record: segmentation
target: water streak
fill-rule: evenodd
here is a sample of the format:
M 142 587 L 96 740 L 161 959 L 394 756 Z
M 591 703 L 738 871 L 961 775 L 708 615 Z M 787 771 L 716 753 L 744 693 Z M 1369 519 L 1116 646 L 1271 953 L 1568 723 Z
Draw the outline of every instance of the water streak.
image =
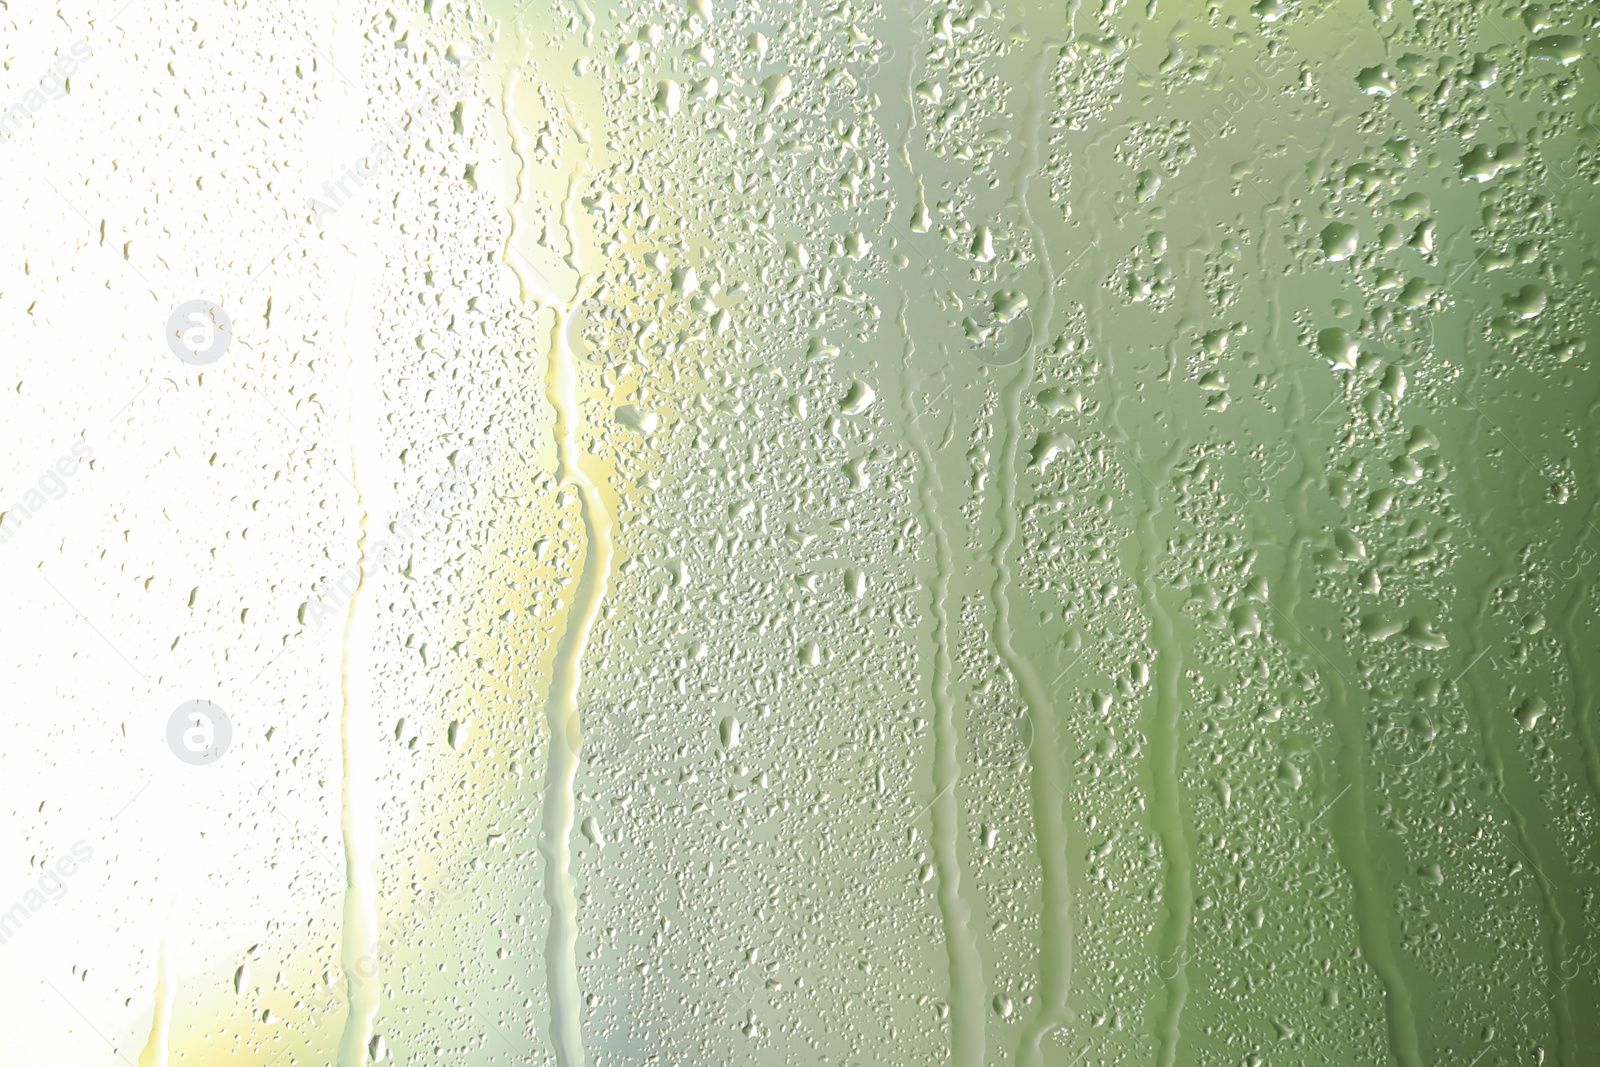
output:
M 529 158 L 525 122 L 518 121 L 515 95 L 516 73 L 507 79 L 505 110 L 515 146 L 522 163 L 505 260 L 519 278 L 524 300 L 531 294 L 554 311 L 545 392 L 553 409 L 558 481 L 576 490 L 584 533 L 582 569 L 572 591 L 571 604 L 557 647 L 544 709 L 551 742 L 543 787 L 543 815 L 539 849 L 544 861 L 546 897 L 551 916 L 544 954 L 551 1001 L 551 1036 L 560 1067 L 580 1067 L 585 1061 L 576 955 L 578 925 L 576 892 L 571 869 L 571 837 L 575 820 L 575 775 L 583 737 L 578 705 L 583 659 L 607 591 L 613 563 L 613 518 L 600 489 L 580 461 L 581 414 L 578 393 L 578 372 L 569 334 L 572 318 L 582 303 L 589 280 L 582 265 L 575 209 L 586 172 L 580 163 L 571 173 L 560 213 L 570 245 L 566 263 L 577 275 L 571 298 L 563 300 L 550 291 L 512 244 L 523 227 L 519 212 L 526 209 Z
M 982 1067 L 985 1056 L 985 977 L 970 907 L 962 892 L 962 869 L 958 849 L 961 809 L 957 791 L 960 779 L 959 741 L 950 686 L 952 663 L 948 599 L 953 565 L 948 533 L 938 507 L 942 487 L 935 458 L 918 423 L 923 413 L 912 404 L 910 367 L 915 348 L 905 317 L 905 298 L 902 292 L 898 320 L 904 341 L 903 382 L 907 435 L 919 459 L 918 498 L 933 543 L 935 570 L 930 591 L 934 650 L 930 682 L 934 736 L 933 785 L 936 791 L 931 806 L 933 859 L 939 882 L 937 896 L 944 928 L 949 967 L 952 1064 L 956 1067 Z
M 1016 375 L 1003 391 L 1002 406 L 1005 423 L 998 478 L 1000 535 L 993 547 L 994 645 L 1018 686 L 1026 711 L 1033 745 L 1029 753 L 1032 813 L 1041 873 L 1041 890 L 1038 1010 L 1022 1034 L 1017 1058 L 1022 1067 L 1037 1067 L 1042 1061 L 1042 1041 L 1049 1033 L 1072 1020 L 1073 1014 L 1067 1003 L 1072 981 L 1073 954 L 1072 899 L 1067 851 L 1069 846 L 1064 809 L 1065 784 L 1052 702 L 1031 663 L 1014 649 L 1010 594 L 1012 575 L 1009 553 L 1017 534 L 1018 455 L 1022 396 L 1035 380 L 1036 344 L 1049 336 L 1054 312 L 1054 271 L 1046 238 L 1034 217 L 1028 200 L 1031 175 L 1039 172 L 1046 95 L 1045 73 L 1058 47 L 1046 40 L 1041 47 L 1029 81 L 1030 93 L 1026 148 L 1017 170 L 1013 193 L 1041 269 L 1039 312 L 1033 322 L 1033 340 Z

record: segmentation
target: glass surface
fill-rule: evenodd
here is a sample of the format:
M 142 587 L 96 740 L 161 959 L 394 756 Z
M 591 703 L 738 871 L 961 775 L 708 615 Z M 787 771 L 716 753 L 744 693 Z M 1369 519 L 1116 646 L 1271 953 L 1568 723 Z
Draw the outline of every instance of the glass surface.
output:
M 168 1065 L 1197 1065 L 1201 1066 L 1600 1064 L 1600 441 L 1598 9 L 1589 2 L 803 0 L 27 3 L 0 9 L 0 149 L 8 252 L 0 257 L 0 536 L 9 709 L 0 757 L 0 1063 Z

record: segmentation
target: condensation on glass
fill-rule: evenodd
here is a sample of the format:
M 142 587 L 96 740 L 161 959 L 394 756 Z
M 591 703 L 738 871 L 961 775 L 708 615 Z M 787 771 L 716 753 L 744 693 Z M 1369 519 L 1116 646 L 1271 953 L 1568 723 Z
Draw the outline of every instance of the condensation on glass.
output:
M 1588 1064 L 1600 1042 L 1597 659 L 1596 238 L 1600 116 L 1593 6 L 1338 1 L 1078 4 L 892 0 L 354 4 L 79 4 L 6 12 L 0 120 L 10 254 L 0 258 L 6 458 L 0 500 L 13 725 L 0 753 L 8 884 L 0 886 L 0 1023 L 18 1062 L 361 1064 L 1219 1064 Z

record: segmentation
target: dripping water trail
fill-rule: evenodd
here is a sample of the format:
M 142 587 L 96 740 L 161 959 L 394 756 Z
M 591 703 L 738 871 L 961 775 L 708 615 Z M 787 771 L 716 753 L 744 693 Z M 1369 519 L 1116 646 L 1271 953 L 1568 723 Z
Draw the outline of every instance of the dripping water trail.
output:
M 1592 613 L 1585 610 L 1593 599 L 1593 578 L 1585 567 L 1568 578 L 1565 570 L 1575 561 L 1570 559 L 1561 565 L 1561 577 L 1570 582 L 1565 609 L 1560 614 L 1559 641 L 1571 678 L 1571 715 L 1582 752 L 1585 775 L 1589 788 L 1591 802 L 1600 801 L 1600 750 L 1597 745 L 1592 722 L 1596 709 L 1595 660 L 1581 651 L 1580 631 Z M 1589 539 L 1600 499 L 1591 508 L 1577 544 L 1581 553 Z
M 902 386 L 907 435 L 919 461 L 918 501 L 933 543 L 935 571 L 930 589 L 933 653 L 930 684 L 934 737 L 932 782 L 935 792 L 930 811 L 933 857 L 939 881 L 937 893 L 948 962 L 951 1056 L 952 1067 L 983 1067 L 986 1059 L 986 980 L 977 929 L 982 924 L 981 901 L 971 901 L 963 893 L 963 873 L 958 845 L 963 815 L 958 790 L 961 776 L 960 744 L 951 689 L 953 665 L 949 603 L 953 564 L 949 535 L 938 507 L 943 489 L 935 456 L 919 423 L 926 410 L 916 410 L 912 400 L 912 369 L 915 345 L 906 320 L 907 294 L 900 286 L 898 322 L 902 338 Z M 913 87 L 919 62 L 915 50 L 911 50 L 900 94 L 906 109 L 904 132 L 897 154 L 918 189 L 918 203 L 922 203 L 921 178 L 911 160 L 909 145 L 917 120 Z
M 1567 961 L 1571 954 L 1566 921 L 1555 887 L 1545 875 L 1545 863 L 1535 843 L 1527 814 L 1507 787 L 1507 769 L 1503 753 L 1516 751 L 1516 743 L 1501 736 L 1500 720 L 1506 716 L 1497 695 L 1491 691 L 1484 668 L 1471 669 L 1479 656 L 1488 649 L 1492 591 L 1518 580 L 1522 569 L 1496 558 L 1505 542 L 1501 531 L 1515 528 L 1515 522 L 1497 521 L 1495 502 L 1489 499 L 1482 479 L 1472 478 L 1467 481 L 1463 497 L 1472 504 L 1465 511 L 1473 517 L 1493 576 L 1475 587 L 1476 610 L 1471 612 L 1473 644 L 1464 677 L 1473 699 L 1463 701 L 1478 731 L 1484 767 L 1494 796 L 1510 822 L 1513 849 L 1528 862 L 1537 886 L 1548 944 L 1545 984 L 1548 1008 L 1555 1030 L 1558 1064 L 1573 1067 L 1577 1045 L 1568 989 Z M 1523 774 L 1521 794 L 1537 798 L 1537 787 Z M 1462 394 L 1467 397 L 1482 372 L 1477 369 L 1462 385 Z M 1579 581 L 1570 592 L 1576 605 L 1585 586 Z M 1487 419 L 1480 417 L 1473 424 L 1479 429 Z M 1579 687 L 1578 674 L 1574 671 L 1573 685 Z M 1463 337 L 1463 351 L 1469 338 Z M 1490 710 L 1501 706 L 1499 714 Z
M 1492 590 L 1517 582 L 1520 569 L 1501 564 L 1484 583 L 1468 593 L 1476 603 L 1471 611 L 1473 643 L 1463 675 L 1472 698 L 1464 701 L 1478 734 L 1483 764 L 1494 797 L 1510 823 L 1512 847 L 1528 864 L 1538 890 L 1548 941 L 1546 986 L 1548 1009 L 1556 1030 L 1557 1060 L 1563 1067 L 1573 1067 L 1575 1038 L 1564 973 L 1569 950 L 1565 919 L 1554 887 L 1545 876 L 1543 860 L 1530 832 L 1528 818 L 1507 787 L 1507 770 L 1503 753 L 1517 749 L 1515 743 L 1500 736 L 1495 709 L 1504 707 L 1490 689 L 1484 668 L 1472 669 L 1480 654 L 1488 648 Z M 1470 513 L 1479 516 L 1478 524 L 1492 558 L 1492 535 L 1497 528 L 1492 507 L 1476 484 L 1468 490 L 1468 499 L 1478 498 Z
M 1038 1010 L 1021 1036 L 1017 1059 L 1021 1067 L 1038 1067 L 1042 1062 L 1042 1041 L 1050 1032 L 1072 1021 L 1073 1014 L 1067 1003 L 1071 987 L 1073 960 L 1072 903 L 1064 801 L 1065 785 L 1051 700 L 1029 661 L 1014 648 L 1010 598 L 1011 572 L 1008 554 L 1017 534 L 1018 455 L 1022 395 L 1034 379 L 1037 343 L 1049 335 L 1054 311 L 1054 272 L 1047 242 L 1028 202 L 1031 175 L 1039 170 L 1045 103 L 1045 74 L 1057 45 L 1043 40 L 1029 84 L 1028 148 L 1017 168 L 1014 197 L 1041 267 L 1041 295 L 1030 344 L 1020 369 L 1001 395 L 1006 430 L 999 460 L 999 520 L 1001 531 L 992 550 L 994 612 L 993 643 L 1019 687 L 1033 741 L 1029 754 L 1031 799 L 1035 838 L 1041 869 L 1041 893 Z
M 1502 752 L 1515 750 L 1514 744 L 1500 737 L 1489 709 L 1503 706 L 1489 690 L 1482 671 L 1468 671 L 1468 687 L 1474 697 L 1466 702 L 1477 727 L 1485 769 L 1495 798 L 1511 823 L 1513 849 L 1528 863 L 1539 893 L 1544 924 L 1548 932 L 1548 972 L 1545 986 L 1548 993 L 1548 1007 L 1556 1029 L 1557 1061 L 1564 1067 L 1574 1067 L 1574 1033 L 1564 974 L 1568 949 L 1565 920 L 1553 887 L 1544 874 L 1544 864 L 1530 834 L 1527 816 L 1506 789 L 1506 767 Z M 1487 595 L 1480 597 L 1474 617 L 1475 655 L 1485 647 L 1490 603 Z M 1493 589 L 1516 580 L 1516 569 L 1501 569 L 1484 588 Z
M 985 1056 L 985 979 L 970 907 L 961 892 L 962 872 L 958 847 L 961 812 L 957 792 L 960 776 L 959 746 L 950 687 L 952 664 L 948 600 L 953 567 L 948 535 L 937 506 L 943 489 L 934 456 L 918 423 L 924 412 L 912 404 L 911 366 L 915 348 L 905 318 L 906 299 L 902 290 L 898 320 L 904 342 L 902 368 L 903 400 L 908 436 L 919 460 L 918 498 L 933 541 L 935 570 L 930 592 L 934 648 L 931 688 L 934 737 L 933 785 L 936 791 L 931 808 L 933 854 L 939 881 L 937 897 L 943 923 L 949 968 L 952 1063 L 956 1067 L 983 1067 Z
M 1562 617 L 1561 638 L 1563 653 L 1572 675 L 1572 717 L 1584 756 L 1584 764 L 1592 801 L 1600 803 L 1600 750 L 1595 737 L 1593 721 L 1596 709 L 1596 662 L 1580 650 L 1580 621 L 1591 617 L 1584 610 L 1592 599 L 1594 587 L 1593 572 L 1589 565 L 1594 561 L 1594 549 L 1600 545 L 1600 528 L 1596 525 L 1600 512 L 1600 477 L 1591 472 L 1588 488 L 1593 497 L 1575 541 L 1573 558 L 1562 563 L 1559 574 L 1571 584 L 1567 608 Z M 1594 425 L 1600 414 L 1600 396 L 1585 406 L 1586 425 Z M 1596 468 L 1592 445 L 1583 455 L 1593 473 Z M 1569 574 L 1569 565 L 1582 563 Z
M 352 483 L 357 487 L 357 505 L 361 512 L 357 542 L 359 578 L 347 604 L 341 651 L 341 826 L 346 872 L 341 941 L 341 958 L 350 1002 L 339 1050 L 339 1067 L 360 1067 L 365 1063 L 379 1005 L 377 966 L 366 950 L 377 938 L 376 836 L 371 786 L 375 773 L 371 742 L 376 727 L 359 698 L 353 661 L 359 655 L 356 641 L 358 609 L 366 590 L 369 571 L 367 554 L 368 514 L 360 488 L 360 470 L 353 446 L 350 453 Z
M 1393 906 L 1367 837 L 1369 821 L 1366 808 L 1364 720 L 1358 709 L 1352 707 L 1347 679 L 1338 666 L 1306 637 L 1297 617 L 1304 594 L 1302 574 L 1305 552 L 1320 527 L 1310 518 L 1308 496 L 1314 478 L 1304 390 L 1292 385 L 1284 414 L 1286 435 L 1304 466 L 1293 487 L 1290 546 L 1284 560 L 1282 609 L 1269 597 L 1268 606 L 1287 626 L 1280 635 L 1307 661 L 1316 663 L 1327 690 L 1318 708 L 1324 720 L 1332 724 L 1338 747 L 1333 766 L 1343 785 L 1329 810 L 1329 823 L 1340 865 L 1351 881 L 1358 950 L 1383 989 L 1388 1043 L 1392 1060 L 1402 1067 L 1422 1067 L 1416 1023 L 1410 991 L 1395 951 L 1398 940 Z M 1273 289 L 1266 292 L 1268 316 L 1267 339 L 1278 344 L 1283 324 L 1282 309 Z M 1257 242 L 1257 259 L 1261 277 L 1270 277 L 1266 242 Z M 1263 229 L 1268 211 L 1283 212 L 1277 203 L 1262 207 Z M 1267 543 L 1282 543 L 1275 534 Z
M 518 210 L 525 206 L 528 138 L 516 118 L 513 73 L 505 91 L 505 112 L 515 148 L 521 160 L 517 200 L 504 260 L 518 276 L 524 299 L 531 293 L 554 310 L 545 391 L 555 414 L 554 430 L 558 481 L 577 490 L 584 533 L 583 564 L 572 594 L 572 604 L 557 645 L 545 707 L 551 745 L 543 786 L 543 814 L 539 848 L 544 861 L 546 898 L 551 916 L 544 955 L 551 1002 L 551 1035 L 559 1067 L 581 1067 L 585 1062 L 576 956 L 578 926 L 576 893 L 571 868 L 571 836 L 575 819 L 575 776 L 583 737 L 578 708 L 584 656 L 608 589 L 613 557 L 613 520 L 596 483 L 584 468 L 579 455 L 581 420 L 576 362 L 569 338 L 570 321 L 582 301 L 589 279 L 582 266 L 574 208 L 585 172 L 581 163 L 573 169 L 562 205 L 562 217 L 570 249 L 565 261 L 577 276 L 571 299 L 559 299 L 545 287 L 524 260 L 522 266 L 513 260 L 512 242 L 520 230 Z
M 562 482 L 577 488 L 585 537 L 584 563 L 573 595 L 573 605 L 557 648 L 546 706 L 547 723 L 552 737 L 544 793 L 543 843 L 551 921 L 546 950 L 552 1000 L 553 1030 L 561 1067 L 580 1067 L 584 1061 L 580 1017 L 576 958 L 577 912 L 570 844 L 575 809 L 574 782 L 582 736 L 577 704 L 582 680 L 582 661 L 607 590 L 613 554 L 611 517 L 597 489 L 576 461 L 576 419 L 575 372 L 566 338 L 571 312 L 562 312 L 557 319 L 554 356 L 550 378 L 551 401 L 565 406 L 557 425 L 566 424 L 559 451 L 566 454 L 560 463 Z
M 373 407 L 383 392 L 370 378 L 378 369 L 376 279 L 383 265 L 376 247 L 352 214 L 344 213 L 335 220 L 339 246 L 350 256 L 349 289 L 342 318 L 341 340 L 349 356 L 346 428 L 351 483 L 359 516 L 356 542 L 358 579 L 346 605 L 340 652 L 341 834 L 346 881 L 342 904 L 341 957 L 349 1001 L 338 1050 L 339 1067 L 361 1067 L 368 1062 L 380 1003 L 380 975 L 369 948 L 377 941 L 379 897 L 377 867 L 380 852 L 375 791 L 379 776 L 378 731 L 373 678 L 371 613 L 363 610 L 374 567 L 368 557 L 370 506 L 362 479 L 366 458 L 381 456 L 384 447 L 376 431 L 382 417 Z M 336 5 L 330 55 L 354 57 L 361 53 L 360 20 L 350 20 Z M 340 130 L 348 137 L 359 127 L 362 104 L 348 96 L 340 116 Z
M 1138 579 L 1149 611 L 1155 656 L 1155 713 L 1148 751 L 1151 781 L 1152 823 L 1161 845 L 1164 871 L 1163 897 L 1166 914 L 1157 945 L 1166 1000 L 1155 1022 L 1159 1066 L 1171 1067 L 1176 1061 L 1181 1032 L 1181 1016 L 1189 991 L 1187 972 L 1188 944 L 1194 911 L 1192 858 L 1178 764 L 1181 747 L 1181 696 L 1182 656 L 1171 615 L 1162 601 L 1155 572 L 1158 555 L 1157 518 L 1161 511 L 1159 485 L 1166 484 L 1181 453 L 1181 445 L 1173 444 L 1154 479 L 1142 476 L 1147 501 L 1139 525 Z
M 172 928 L 177 906 L 177 897 L 173 896 L 163 925 L 158 953 L 157 980 L 154 996 L 154 1007 L 151 1027 L 146 1044 L 138 1059 L 138 1067 L 168 1067 L 170 1051 L 170 1036 L 171 1022 L 176 995 L 176 988 L 171 951 Z
M 1313 453 L 1305 430 L 1306 416 L 1303 392 L 1293 388 L 1285 412 L 1288 431 L 1304 467 L 1292 490 L 1293 534 L 1283 573 L 1284 607 L 1274 609 L 1288 625 L 1281 635 L 1303 658 L 1320 666 L 1319 672 L 1327 689 L 1319 710 L 1332 725 L 1339 742 L 1334 764 L 1344 785 L 1327 816 L 1340 862 L 1351 882 L 1359 950 L 1383 988 L 1390 1055 L 1402 1067 L 1422 1067 L 1411 995 L 1396 954 L 1393 907 L 1384 890 L 1384 880 L 1367 838 L 1365 767 L 1366 748 L 1361 714 L 1352 705 L 1346 678 L 1337 665 L 1306 638 L 1297 616 L 1303 592 L 1302 571 L 1305 553 L 1318 526 L 1311 520 L 1307 496 L 1314 479 L 1310 458 Z

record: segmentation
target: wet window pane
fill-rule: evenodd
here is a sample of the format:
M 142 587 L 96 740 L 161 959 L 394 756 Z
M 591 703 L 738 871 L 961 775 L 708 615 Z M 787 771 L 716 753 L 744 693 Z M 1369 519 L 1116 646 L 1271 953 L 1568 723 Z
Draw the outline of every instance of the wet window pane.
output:
M 1305 0 L 1040 4 L 1013 0 L 428 0 L 406 4 L 15 3 L 1 13 L 0 136 L 9 239 L 0 261 L 2 630 L 13 711 L 1 750 L 0 1023 L 8 1063 L 325 1065 L 1103 1065 L 1590 1064 L 1600 1043 L 1600 720 L 1600 465 L 1594 433 L 1600 100 L 1593 5 Z

